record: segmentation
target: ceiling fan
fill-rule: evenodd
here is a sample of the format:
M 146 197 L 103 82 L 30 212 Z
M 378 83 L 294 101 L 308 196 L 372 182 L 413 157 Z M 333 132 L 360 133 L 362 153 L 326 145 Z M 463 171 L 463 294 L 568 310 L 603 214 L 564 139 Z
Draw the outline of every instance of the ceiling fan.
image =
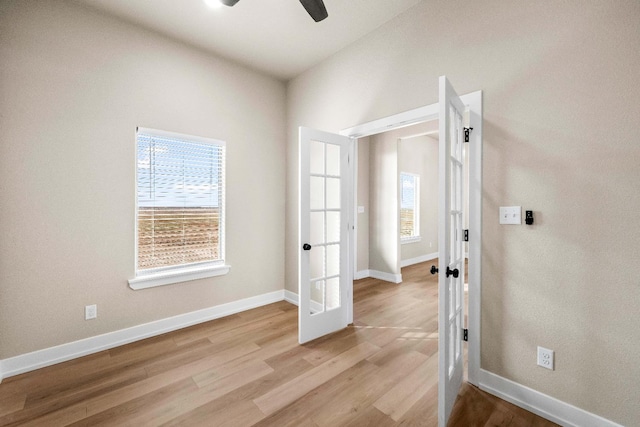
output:
M 328 17 L 328 14 L 325 6 L 322 0 L 299 0 L 309 14 L 314 20 L 315 22 L 319 22 Z M 225 5 L 230 7 L 235 5 L 239 0 L 220 0 L 221 3 Z

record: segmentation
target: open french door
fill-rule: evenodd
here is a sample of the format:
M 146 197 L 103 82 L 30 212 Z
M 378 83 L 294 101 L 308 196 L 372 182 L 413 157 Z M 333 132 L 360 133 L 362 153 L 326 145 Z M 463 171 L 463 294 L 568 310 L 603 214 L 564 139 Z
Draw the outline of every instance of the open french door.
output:
M 349 155 L 352 143 L 348 137 L 307 128 L 300 127 L 299 134 L 300 151 L 299 168 L 300 179 L 299 236 L 299 340 L 301 344 L 346 327 L 348 323 L 350 301 L 348 297 L 350 275 L 348 246 L 350 205 L 349 198 L 350 190 Z
M 439 352 L 438 414 L 440 427 L 446 426 L 463 379 L 463 369 L 464 288 L 465 262 L 463 221 L 464 197 L 464 166 L 463 151 L 464 135 L 463 122 L 465 107 L 446 77 L 442 76 L 439 80 L 439 249 L 439 278 L 438 282 L 439 302 L 438 312 Z

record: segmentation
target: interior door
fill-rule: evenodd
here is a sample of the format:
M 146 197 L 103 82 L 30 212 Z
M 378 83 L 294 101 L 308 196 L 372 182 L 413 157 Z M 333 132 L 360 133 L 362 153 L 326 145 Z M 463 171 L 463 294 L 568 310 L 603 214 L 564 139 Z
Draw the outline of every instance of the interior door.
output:
M 463 229 L 464 172 L 463 149 L 464 138 L 463 120 L 465 107 L 445 76 L 439 78 L 439 269 L 438 289 L 439 293 L 439 363 L 438 408 L 439 426 L 446 427 L 454 403 L 459 391 L 463 377 L 463 358 L 464 284 L 465 261 Z
M 348 281 L 352 279 L 349 272 L 348 227 L 350 210 L 349 197 L 349 154 L 352 141 L 347 137 L 307 128 L 299 127 L 300 156 L 299 163 L 300 185 L 299 232 L 299 342 L 304 343 L 346 327 L 348 323 Z

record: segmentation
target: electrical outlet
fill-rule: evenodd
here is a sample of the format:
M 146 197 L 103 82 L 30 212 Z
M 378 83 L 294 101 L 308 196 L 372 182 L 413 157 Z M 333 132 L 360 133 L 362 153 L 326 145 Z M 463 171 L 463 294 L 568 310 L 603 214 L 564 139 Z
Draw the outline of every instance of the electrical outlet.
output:
M 89 320 L 97 318 L 97 305 L 93 304 L 95 305 L 91 305 L 85 306 L 85 320 Z
M 538 346 L 537 349 L 537 365 L 554 371 L 554 352 L 555 351 Z

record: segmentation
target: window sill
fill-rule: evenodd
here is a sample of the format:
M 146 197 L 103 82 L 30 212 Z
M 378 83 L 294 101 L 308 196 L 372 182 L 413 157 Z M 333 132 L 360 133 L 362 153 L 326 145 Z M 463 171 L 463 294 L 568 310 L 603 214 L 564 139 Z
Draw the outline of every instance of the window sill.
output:
M 421 241 L 421 237 L 419 236 L 415 236 L 413 237 L 401 238 L 401 244 L 405 244 L 416 243 Z
M 227 265 L 215 265 L 217 266 L 195 267 L 190 267 L 168 271 L 164 271 L 141 276 L 128 280 L 130 289 L 139 290 L 149 288 L 184 282 L 193 280 L 225 275 L 229 272 L 231 266 Z

